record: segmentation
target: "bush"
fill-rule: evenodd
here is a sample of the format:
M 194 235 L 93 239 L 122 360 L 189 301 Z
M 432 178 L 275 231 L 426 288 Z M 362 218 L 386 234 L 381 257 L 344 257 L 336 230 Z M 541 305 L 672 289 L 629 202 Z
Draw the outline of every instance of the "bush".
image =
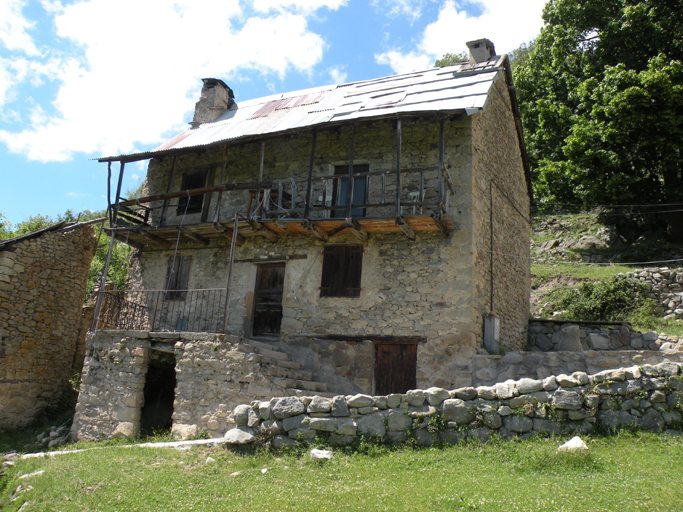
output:
M 592 281 L 584 281 L 578 289 L 568 288 L 562 288 L 553 292 L 550 296 L 549 304 L 543 308 L 543 313 L 551 308 L 555 311 L 561 311 L 563 318 L 574 320 L 591 321 L 627 321 L 633 316 L 651 316 L 653 307 L 652 300 L 647 297 L 647 287 L 632 279 L 628 279 L 623 276 L 615 276 L 608 279 Z

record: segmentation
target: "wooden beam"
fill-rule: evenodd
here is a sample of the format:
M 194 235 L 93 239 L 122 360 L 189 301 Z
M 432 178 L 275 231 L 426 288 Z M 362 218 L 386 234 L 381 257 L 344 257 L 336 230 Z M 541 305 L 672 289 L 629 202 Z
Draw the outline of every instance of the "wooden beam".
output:
M 328 231 L 327 232 L 328 237 L 331 237 L 342 231 L 346 230 L 349 227 L 344 223 L 343 223 Z
M 130 246 L 140 250 L 143 250 L 144 246 L 141 244 L 135 241 L 131 240 L 130 239 L 129 237 L 125 237 L 119 234 L 115 235 L 116 240 L 117 240 Z
M 263 258 L 235 259 L 235 263 L 262 263 L 275 262 L 304 259 L 308 259 L 306 254 L 291 254 L 293 255 L 271 256 L 273 257 Z
M 286 223 L 279 219 L 274 219 L 274 221 L 273 221 L 279 228 L 284 230 L 289 234 L 293 236 L 299 236 L 300 234 L 299 232 L 295 230 L 287 223 Z
M 213 229 L 218 232 L 224 237 L 231 241 L 233 237 L 233 230 L 219 223 L 213 223 Z M 245 238 L 237 233 L 236 244 L 241 247 L 245 242 Z
M 310 156 L 308 173 L 307 180 L 307 187 L 306 198 L 304 206 L 304 222 L 308 221 L 310 209 L 312 194 L 312 178 L 314 163 L 314 159 L 316 143 L 317 133 L 316 129 L 313 129 L 312 138 L 311 151 Z
M 172 248 L 172 243 L 169 241 L 154 234 L 149 232 L 149 230 L 141 228 L 138 228 L 137 231 L 138 233 L 152 242 L 163 247 L 168 248 Z
M 416 237 L 415 232 L 411 226 L 407 223 L 403 217 L 397 215 L 396 219 L 396 223 L 401 229 L 408 239 L 415 241 Z
M 366 341 L 381 344 L 415 344 L 427 342 L 427 338 L 423 336 L 403 336 L 381 335 L 347 335 L 325 334 L 293 333 L 290 336 L 294 338 L 309 338 L 334 341 L 362 342 Z
M 360 225 L 358 221 L 352 218 L 346 218 L 344 225 L 362 242 L 367 242 L 369 238 L 368 232 Z
M 249 223 L 253 231 L 274 243 L 275 243 L 279 240 L 279 236 L 277 234 L 253 219 L 248 219 L 248 223 Z
M 206 246 L 210 244 L 209 240 L 198 234 L 183 226 L 176 226 L 177 230 L 184 235 Z
M 450 231 L 443 221 L 443 220 L 440 214 L 437 213 L 432 215 L 433 218 L 435 223 L 445 237 L 448 237 Z
M 303 220 L 302 225 L 307 231 L 320 240 L 324 242 L 328 242 L 328 233 L 316 224 L 316 223 L 309 220 Z

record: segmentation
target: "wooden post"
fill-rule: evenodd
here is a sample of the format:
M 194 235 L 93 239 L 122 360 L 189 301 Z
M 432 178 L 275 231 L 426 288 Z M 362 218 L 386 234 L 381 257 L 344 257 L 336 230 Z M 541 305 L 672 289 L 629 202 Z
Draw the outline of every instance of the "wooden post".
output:
M 316 143 L 317 132 L 314 128 L 313 135 L 309 164 L 309 168 L 307 180 L 307 186 L 306 201 L 304 207 L 304 221 L 305 223 L 308 219 L 310 211 L 310 206 L 312 195 L 312 176 L 313 172 L 314 160 L 315 149 Z
M 223 148 L 223 157 L 221 175 L 220 181 L 220 185 L 225 185 L 225 176 L 227 164 L 227 143 Z M 222 194 L 222 190 L 218 192 L 218 196 L 215 214 L 213 224 L 219 222 Z
M 177 155 L 174 155 L 172 165 L 171 173 L 168 184 L 166 193 L 170 193 L 172 188 L 175 175 L 177 159 Z M 165 221 L 165 217 L 167 206 L 168 201 L 169 200 L 165 199 L 163 205 L 160 219 L 159 226 L 163 226 Z
M 107 203 L 108 205 L 107 210 L 109 219 L 111 224 L 112 215 L 111 200 L 111 160 L 108 163 L 108 167 L 107 190 Z M 103 230 L 104 225 L 103 223 L 102 228 Z
M 354 188 L 353 166 L 354 150 L 356 127 L 355 122 L 352 126 L 352 131 L 349 154 L 348 191 L 348 198 L 346 218 L 348 219 L 352 218 L 352 204 Z
M 401 176 L 400 172 L 401 162 L 402 141 L 401 126 L 401 120 L 399 117 L 397 120 L 397 150 L 396 177 L 395 206 L 396 208 L 395 215 L 397 219 L 402 217 L 401 212 L 400 200 L 401 188 Z
M 230 302 L 230 295 L 232 279 L 236 243 L 238 232 L 238 214 L 235 212 L 234 217 L 233 234 L 231 244 L 229 266 L 229 271 L 228 280 L 226 288 L 226 299 L 224 313 L 223 332 L 225 333 L 227 330 Z
M 111 260 L 115 238 L 115 231 L 112 229 L 115 227 L 119 209 L 119 204 L 125 163 L 122 160 L 120 164 L 120 169 L 114 208 L 113 209 L 111 227 L 112 228 L 110 242 L 108 251 L 100 282 L 100 286 L 91 322 L 90 329 L 93 329 L 97 322 L 105 290 L 104 290 L 106 278 Z

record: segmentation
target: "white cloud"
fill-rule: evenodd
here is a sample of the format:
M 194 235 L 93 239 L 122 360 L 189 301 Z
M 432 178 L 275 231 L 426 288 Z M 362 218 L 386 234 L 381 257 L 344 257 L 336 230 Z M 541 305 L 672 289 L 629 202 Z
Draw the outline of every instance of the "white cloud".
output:
M 268 15 L 246 15 L 238 0 L 177 0 L 173 3 L 163 0 L 88 0 L 64 6 L 54 1 L 44 0 L 53 14 L 58 36 L 71 43 L 70 56 L 75 48 L 82 51 L 81 57 L 17 60 L 9 67 L 0 62 L 0 102 L 11 95 L 10 89 L 28 78 L 36 83 L 47 78 L 58 84 L 59 89 L 50 109 L 45 105 L 32 111 L 30 127 L 17 132 L 0 130 L 0 139 L 12 152 L 26 154 L 29 160 L 46 161 L 67 161 L 76 152 L 110 155 L 134 151 L 140 145 L 157 144 L 170 134 L 184 128 L 183 119 L 193 108 L 201 88 L 200 77 L 213 76 L 227 80 L 239 77 L 240 71 L 250 70 L 282 77 L 293 69 L 306 74 L 321 60 L 325 44 L 323 38 L 309 29 L 304 11 L 324 6 L 335 8 L 345 0 L 301 0 L 269 3 L 290 7 Z
M 69 192 L 65 194 L 65 195 L 72 198 L 79 198 L 88 196 L 90 194 L 86 193 Z
M 8 50 L 17 50 L 29 55 L 38 55 L 39 52 L 27 31 L 32 28 L 34 24 L 26 19 L 22 13 L 22 8 L 26 5 L 26 0 L 2 0 L 0 3 L 0 40 Z
M 393 49 L 374 55 L 377 63 L 389 65 L 396 72 L 401 73 L 431 67 L 436 59 L 447 53 L 459 53 L 467 50 L 465 42 L 483 38 L 488 38 L 494 43 L 497 53 L 501 54 L 514 50 L 522 43 L 529 41 L 537 36 L 543 24 L 541 13 L 546 0 L 525 0 L 521 2 L 513 2 L 509 0 L 482 0 L 476 3 L 484 9 L 480 16 L 471 16 L 460 6 L 464 3 L 448 0 L 441 7 L 437 20 L 427 26 L 416 44 L 416 50 L 403 52 L 399 49 Z
M 387 16 L 391 18 L 399 17 L 405 17 L 409 19 L 411 23 L 419 19 L 422 13 L 422 9 L 426 2 L 425 0 L 373 0 L 372 5 L 379 9 L 384 11 Z
M 333 67 L 328 70 L 330 76 L 334 84 L 340 84 L 346 82 L 347 77 L 347 73 L 345 72 L 343 67 L 336 66 L 338 67 Z
M 131 174 L 131 179 L 133 179 L 135 181 L 140 181 L 142 178 L 143 177 L 137 174 Z
M 349 0 L 254 0 L 253 5 L 255 10 L 259 12 L 280 11 L 288 9 L 303 13 L 311 13 L 324 7 L 333 10 L 335 10 L 346 4 Z

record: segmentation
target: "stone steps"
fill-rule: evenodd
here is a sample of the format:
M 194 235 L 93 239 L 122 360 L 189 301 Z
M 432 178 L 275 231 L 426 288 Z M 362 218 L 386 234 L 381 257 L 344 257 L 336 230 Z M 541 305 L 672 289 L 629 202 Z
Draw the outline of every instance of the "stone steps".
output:
M 328 392 L 326 383 L 316 382 L 312 372 L 301 370 L 301 364 L 290 360 L 287 354 L 281 350 L 278 343 L 270 343 L 258 340 L 244 339 L 244 343 L 256 354 L 262 366 L 263 374 L 273 378 L 273 383 L 278 386 L 284 388 L 288 396 L 310 396 L 315 395 L 329 397 L 333 397 L 337 394 Z

